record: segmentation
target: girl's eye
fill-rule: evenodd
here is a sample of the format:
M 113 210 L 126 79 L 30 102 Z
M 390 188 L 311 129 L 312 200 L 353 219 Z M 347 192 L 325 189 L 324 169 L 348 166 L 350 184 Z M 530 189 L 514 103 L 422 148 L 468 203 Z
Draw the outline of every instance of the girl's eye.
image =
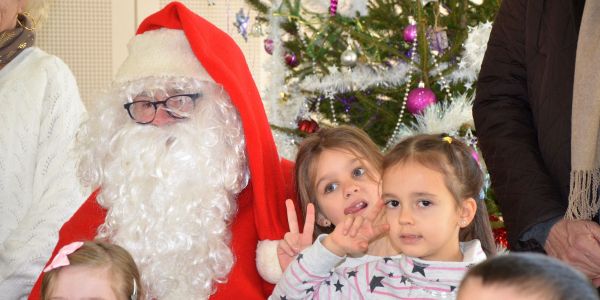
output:
M 432 202 L 428 200 L 421 200 L 418 202 L 418 206 L 421 207 L 428 207 L 432 205 Z
M 393 208 L 398 207 L 400 204 L 401 203 L 397 200 L 389 200 L 385 203 L 387 207 Z
M 355 168 L 352 172 L 352 175 L 356 177 L 359 177 L 365 174 L 366 172 L 364 168 L 360 167 L 359 168 Z
M 337 189 L 338 185 L 337 183 L 330 183 L 332 184 L 327 184 L 324 189 L 325 194 L 335 191 Z

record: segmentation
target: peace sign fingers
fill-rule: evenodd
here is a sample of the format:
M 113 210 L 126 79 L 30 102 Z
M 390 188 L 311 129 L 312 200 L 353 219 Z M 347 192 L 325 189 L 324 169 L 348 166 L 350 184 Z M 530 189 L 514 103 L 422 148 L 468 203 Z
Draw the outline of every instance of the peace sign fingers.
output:
M 314 230 L 315 214 L 315 210 L 314 205 L 308 204 L 306 212 L 306 218 L 302 233 L 300 233 L 298 223 L 296 211 L 292 200 L 288 199 L 286 202 L 286 208 L 289 228 L 290 230 L 278 244 L 278 249 L 277 253 L 281 268 L 284 270 L 298 253 L 312 244 L 312 238 Z
M 308 203 L 306 211 L 306 216 L 303 231 L 300 238 L 300 247 L 303 249 L 311 245 L 314 231 L 315 223 L 315 209 L 313 203 Z
M 287 199 L 285 203 L 286 205 L 287 216 L 290 233 L 299 233 L 299 229 L 298 224 L 296 212 L 295 208 L 291 199 Z

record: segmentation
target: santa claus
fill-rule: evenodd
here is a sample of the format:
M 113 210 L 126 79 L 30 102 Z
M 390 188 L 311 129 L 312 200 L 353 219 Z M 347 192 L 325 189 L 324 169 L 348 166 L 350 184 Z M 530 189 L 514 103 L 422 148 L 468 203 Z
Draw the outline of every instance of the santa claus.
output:
M 256 249 L 258 241 L 280 239 L 288 229 L 284 201 L 291 191 L 284 174 L 291 174 L 291 163 L 279 159 L 259 95 L 241 51 L 229 36 L 179 3 L 172 3 L 146 19 L 129 45 L 129 56 L 119 70 L 110 92 L 103 98 L 91 103 L 88 122 L 83 127 L 79 137 L 82 153 L 80 176 L 86 184 L 99 188 L 61 229 L 59 242 L 55 250 L 72 241 L 103 238 L 126 248 L 133 256 L 140 269 L 147 299 L 265 299 L 273 288 L 259 276 L 256 265 Z M 39 299 L 39 279 L 29 299 Z

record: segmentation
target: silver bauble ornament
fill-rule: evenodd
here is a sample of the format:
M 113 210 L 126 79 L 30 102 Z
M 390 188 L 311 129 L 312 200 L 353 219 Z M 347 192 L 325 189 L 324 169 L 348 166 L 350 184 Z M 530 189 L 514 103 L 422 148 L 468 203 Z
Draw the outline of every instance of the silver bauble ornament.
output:
M 341 63 L 343 66 L 352 67 L 356 65 L 358 56 L 356 52 L 351 49 L 347 49 L 341 54 L 340 59 Z

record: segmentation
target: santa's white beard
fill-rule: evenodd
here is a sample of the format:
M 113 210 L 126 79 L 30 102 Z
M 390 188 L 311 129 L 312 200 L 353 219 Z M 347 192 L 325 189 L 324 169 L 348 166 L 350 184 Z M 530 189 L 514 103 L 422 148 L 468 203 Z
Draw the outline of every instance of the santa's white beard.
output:
M 229 224 L 236 211 L 235 197 L 246 185 L 248 175 L 245 162 L 243 133 L 238 114 L 227 99 L 201 99 L 192 118 L 167 127 L 134 124 L 131 120 L 125 120 L 114 134 L 101 133 L 102 129 L 118 128 L 120 124 L 102 124 L 107 118 L 95 125 L 87 125 L 88 135 L 92 136 L 93 131 L 104 136 L 87 140 L 91 143 L 100 143 L 84 157 L 81 167 L 92 182 L 101 185 L 101 192 L 97 199 L 100 205 L 108 209 L 106 221 L 99 229 L 98 238 L 105 238 L 127 249 L 133 256 L 140 270 L 142 281 L 147 292 L 146 298 L 171 299 L 207 299 L 214 291 L 214 283 L 223 281 L 233 266 L 234 257 L 230 249 L 230 235 Z M 111 121 L 119 122 L 120 116 Z

